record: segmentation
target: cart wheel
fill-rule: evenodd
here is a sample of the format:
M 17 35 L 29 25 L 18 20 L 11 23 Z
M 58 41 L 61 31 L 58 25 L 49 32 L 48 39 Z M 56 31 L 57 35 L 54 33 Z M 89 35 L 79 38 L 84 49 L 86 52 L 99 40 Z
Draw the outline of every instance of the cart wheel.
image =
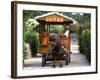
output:
M 69 51 L 68 56 L 68 61 L 70 64 L 71 60 L 70 56 L 71 56 Z
M 68 60 L 68 54 L 65 54 L 65 65 L 68 65 L 69 61 Z
M 42 67 L 44 67 L 46 63 L 45 55 L 46 56 L 44 53 L 42 56 Z

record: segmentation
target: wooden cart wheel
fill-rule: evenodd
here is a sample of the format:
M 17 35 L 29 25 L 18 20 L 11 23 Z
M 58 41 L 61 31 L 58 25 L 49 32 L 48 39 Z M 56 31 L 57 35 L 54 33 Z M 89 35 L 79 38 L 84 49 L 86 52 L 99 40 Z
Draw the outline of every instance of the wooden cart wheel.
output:
M 68 61 L 70 64 L 71 60 L 70 56 L 71 56 L 69 51 L 68 56 Z
M 71 53 L 69 49 L 68 54 L 68 63 L 72 62 L 71 61 Z
M 46 58 L 45 60 L 46 56 L 45 54 L 42 54 L 42 66 L 43 68 L 46 64 Z
M 69 61 L 68 60 L 68 54 L 66 52 L 65 57 L 65 65 L 68 65 Z

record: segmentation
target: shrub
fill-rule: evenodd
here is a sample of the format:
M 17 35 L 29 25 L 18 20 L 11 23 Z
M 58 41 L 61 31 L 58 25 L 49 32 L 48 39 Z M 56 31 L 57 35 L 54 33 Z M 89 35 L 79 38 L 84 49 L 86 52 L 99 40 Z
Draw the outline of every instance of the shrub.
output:
M 89 29 L 85 29 L 87 30 L 83 30 L 80 35 L 79 38 L 80 51 L 82 54 L 86 55 L 87 60 L 90 62 L 91 62 L 91 33 Z
M 39 33 L 35 32 L 37 31 L 32 31 L 30 32 L 28 31 L 24 33 L 24 40 L 25 42 L 30 44 L 31 52 L 32 52 L 32 56 L 36 55 L 39 51 Z

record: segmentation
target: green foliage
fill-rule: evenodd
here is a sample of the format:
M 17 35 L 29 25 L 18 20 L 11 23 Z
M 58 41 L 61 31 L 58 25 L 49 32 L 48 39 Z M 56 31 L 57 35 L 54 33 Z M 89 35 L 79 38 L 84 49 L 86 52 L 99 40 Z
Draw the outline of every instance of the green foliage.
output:
M 28 32 L 30 31 L 25 32 L 24 35 L 24 40 L 26 43 L 30 43 L 30 40 L 33 39 L 34 41 L 34 49 L 33 47 L 34 54 L 37 54 L 39 51 L 39 33 L 34 30 L 35 31 Z
M 86 57 L 90 63 L 91 61 L 91 33 L 89 29 L 85 29 L 87 30 L 83 30 L 80 35 L 79 38 L 80 52 L 85 55 L 86 55 Z
M 34 11 L 31 11 L 31 10 L 25 10 L 23 11 L 23 25 L 24 27 L 23 27 L 23 34 L 24 36 L 23 37 L 24 37 L 24 41 L 25 41 L 25 43 L 30 43 L 31 40 L 33 39 L 34 41 L 31 45 L 33 44 L 34 45 L 34 47 L 32 47 L 32 52 L 34 52 L 32 54 L 34 53 L 34 54 L 37 54 L 39 52 L 39 33 L 38 33 L 39 30 L 38 30 L 38 27 L 37 27 L 39 23 L 34 19 L 35 16 L 34 15 L 39 13 L 34 13 Z M 34 44 L 33 43 L 34 43 Z
M 54 25 L 50 26 L 50 31 L 53 32 L 60 32 L 64 30 L 64 27 L 61 25 Z
M 80 23 L 80 25 L 84 26 L 85 30 L 87 28 L 90 28 L 91 16 L 89 13 L 77 13 L 73 14 L 72 12 L 65 12 L 64 15 L 66 15 L 74 19 Z M 81 14 L 82 14 L 82 15 L 81 16 Z
M 50 30 L 50 33 L 58 32 L 57 33 L 64 31 L 64 27 L 61 25 L 50 25 L 49 31 L 47 27 L 49 26 L 45 26 L 45 31 L 49 33 Z

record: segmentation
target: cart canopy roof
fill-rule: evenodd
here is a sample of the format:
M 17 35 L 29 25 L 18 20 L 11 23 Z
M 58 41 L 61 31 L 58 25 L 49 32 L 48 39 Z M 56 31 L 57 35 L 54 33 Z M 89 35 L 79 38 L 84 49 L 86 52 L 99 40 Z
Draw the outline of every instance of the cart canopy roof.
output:
M 68 22 L 73 23 L 75 20 L 73 18 L 66 16 L 61 13 L 57 12 L 51 12 L 38 16 L 36 16 L 35 19 L 39 21 L 52 22 Z

